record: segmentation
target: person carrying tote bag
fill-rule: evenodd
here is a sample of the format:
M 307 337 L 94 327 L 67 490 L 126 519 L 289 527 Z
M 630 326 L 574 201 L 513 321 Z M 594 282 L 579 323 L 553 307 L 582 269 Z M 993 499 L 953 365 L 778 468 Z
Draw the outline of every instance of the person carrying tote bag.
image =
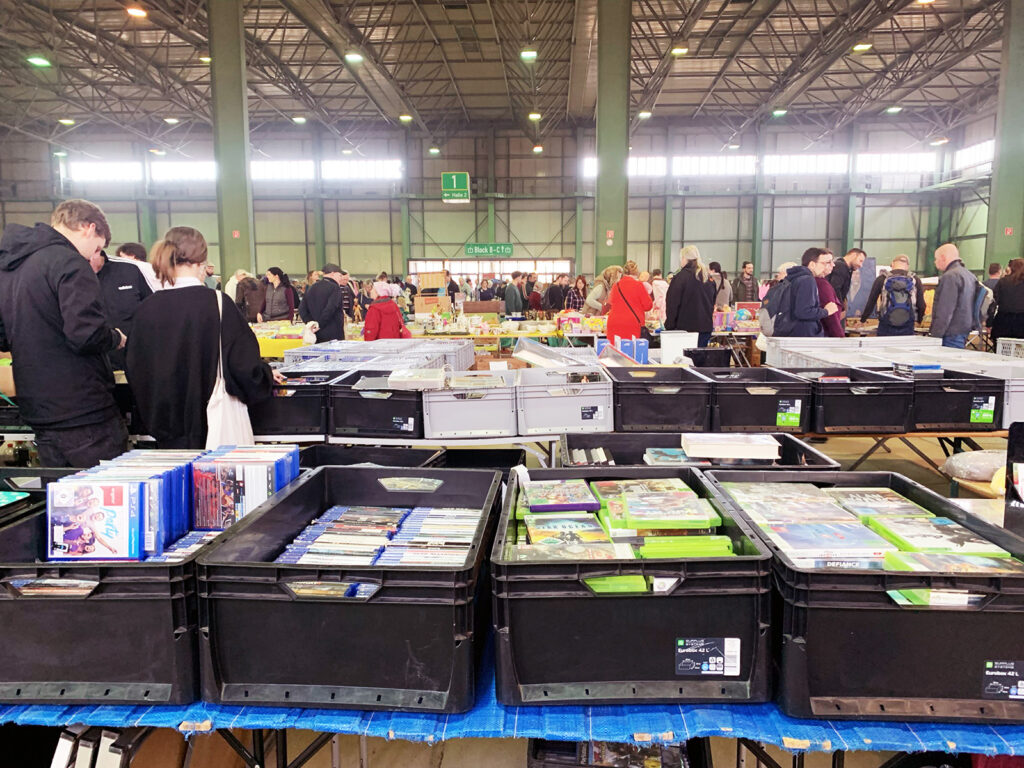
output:
M 256 408 L 271 395 L 273 381 L 284 379 L 260 359 L 258 341 L 235 304 L 221 293 L 205 287 L 202 282 L 208 249 L 202 234 L 191 227 L 173 227 L 154 246 L 150 256 L 156 273 L 166 289 L 155 293 L 140 304 L 128 346 L 126 373 L 144 425 L 132 425 L 137 433 L 152 435 L 161 449 L 193 449 L 252 443 L 252 432 L 245 406 Z

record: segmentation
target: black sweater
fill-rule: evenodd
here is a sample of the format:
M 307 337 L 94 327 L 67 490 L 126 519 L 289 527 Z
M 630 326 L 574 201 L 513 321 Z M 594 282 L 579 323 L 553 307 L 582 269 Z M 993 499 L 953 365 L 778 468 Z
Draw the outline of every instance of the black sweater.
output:
M 147 298 L 137 310 L 127 352 L 127 375 L 143 421 L 160 448 L 199 449 L 205 447 L 207 430 L 206 407 L 215 385 L 218 361 L 218 314 L 215 299 L 222 301 L 223 321 L 222 335 L 224 376 L 228 393 L 251 406 L 269 397 L 272 383 L 271 369 L 261 360 L 257 340 L 235 304 L 222 294 L 201 285 L 160 291 Z
M 325 276 L 308 289 L 299 307 L 299 314 L 304 324 L 315 320 L 320 327 L 316 334 L 317 343 L 344 339 L 343 309 L 344 299 L 344 288 Z
M 106 354 L 117 347 L 121 339 L 105 319 L 99 282 L 89 263 L 66 238 L 45 223 L 31 228 L 11 223 L 3 233 L 0 250 L 0 350 L 12 352 L 19 409 L 24 420 L 35 429 L 80 427 L 97 424 L 119 416 L 113 394 L 114 380 Z
M 695 261 L 688 261 L 671 280 L 666 296 L 666 310 L 665 329 L 670 330 L 709 333 L 713 331 L 713 321 L 715 288 L 713 283 L 703 281 L 697 272 Z
M 153 294 L 141 270 L 136 265 L 106 260 L 105 265 L 97 274 L 102 292 L 105 314 L 108 322 L 130 337 L 134 313 L 143 300 Z M 109 353 L 109 358 L 115 370 L 123 370 L 125 365 L 125 350 L 116 350 Z

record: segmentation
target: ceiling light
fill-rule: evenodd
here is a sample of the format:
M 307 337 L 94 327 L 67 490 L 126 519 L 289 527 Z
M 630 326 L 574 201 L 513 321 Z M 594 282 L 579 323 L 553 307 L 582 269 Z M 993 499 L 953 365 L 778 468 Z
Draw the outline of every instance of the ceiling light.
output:
M 70 118 L 61 118 L 63 119 L 58 119 L 58 123 L 65 126 L 71 126 L 75 125 L 76 121 Z
M 145 18 L 148 14 L 146 10 L 138 6 L 130 6 L 126 8 L 127 14 L 135 18 Z
M 542 117 L 541 113 L 535 111 L 528 114 L 528 119 L 535 122 L 540 121 Z
M 56 157 L 60 158 L 67 157 L 67 152 L 62 150 L 58 150 L 53 152 L 53 156 Z
M 166 156 L 166 151 L 162 149 L 158 148 L 151 148 L 147 151 L 156 156 Z
M 25 60 L 30 64 L 36 67 L 47 68 L 52 66 L 50 61 L 44 57 L 40 56 L 30 56 Z
M 345 61 L 350 64 L 357 64 L 362 63 L 364 59 L 363 55 L 357 52 L 353 51 L 354 52 L 349 52 L 344 55 Z
M 181 121 L 177 118 L 169 117 L 164 118 L 164 122 L 169 125 L 176 125 Z
M 542 144 L 536 144 L 533 148 L 533 153 L 538 154 L 542 153 L 544 148 Z
M 205 64 L 210 64 L 212 61 L 212 57 L 211 57 L 207 55 L 202 55 L 200 56 L 199 57 L 199 61 Z
M 353 149 L 349 148 L 344 148 L 346 149 L 342 149 L 342 154 L 345 155 L 349 155 L 353 154 Z
M 528 63 L 535 62 L 538 56 L 538 52 L 532 47 L 528 47 L 521 50 L 520 55 L 521 60 Z
M 865 52 L 870 50 L 873 48 L 873 44 L 869 42 L 861 42 L 853 45 L 852 50 L 855 52 Z
M 689 46 L 675 46 L 670 51 L 671 55 L 676 56 L 683 56 L 689 52 Z
M 291 119 L 295 124 L 302 125 L 307 122 L 307 118 L 303 116 L 295 116 Z
M 643 110 L 638 112 L 637 116 L 640 120 L 644 120 L 648 119 L 652 116 L 652 112 L 648 110 Z
M 949 142 L 949 138 L 945 137 L 938 137 L 938 138 L 931 140 L 930 143 L 931 146 L 941 146 L 946 144 Z
M 439 155 L 441 151 L 439 147 L 435 146 L 431 146 L 428 151 L 431 155 Z
M 727 144 L 726 148 L 730 150 L 736 150 L 740 149 L 740 144 L 738 143 L 731 143 Z
M 923 5 L 928 5 L 934 3 L 935 0 L 916 0 L 917 3 Z
M 903 108 L 900 106 L 894 106 L 887 107 L 885 111 L 887 114 L 897 114 L 901 112 Z
M 783 108 L 772 109 L 772 117 L 780 117 L 785 116 L 788 112 L 788 110 Z
M 408 114 L 401 114 L 398 119 L 403 123 L 408 123 L 412 121 L 413 117 Z

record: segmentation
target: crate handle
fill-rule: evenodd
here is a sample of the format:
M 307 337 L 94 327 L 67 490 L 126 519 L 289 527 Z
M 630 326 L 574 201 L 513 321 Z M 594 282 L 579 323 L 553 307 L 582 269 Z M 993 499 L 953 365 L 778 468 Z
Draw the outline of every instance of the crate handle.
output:
M 963 388 L 948 386 L 943 386 L 943 391 L 949 393 L 967 393 L 973 391 L 968 388 Z
M 366 603 L 381 589 L 381 585 L 369 582 L 307 580 L 282 581 L 281 588 L 294 599 L 323 599 L 327 600 Z M 369 594 L 353 594 L 357 585 L 374 587 Z
M 31 579 L 8 578 L 4 582 L 9 591 L 22 598 L 66 598 L 71 597 L 82 598 L 90 596 L 99 586 L 99 580 L 94 579 L 62 578 L 58 575 Z
M 578 396 L 584 393 L 584 389 L 581 387 L 562 387 L 560 388 L 552 388 L 547 390 L 548 394 L 555 397 Z
M 483 392 L 472 391 L 474 392 L 461 392 L 453 394 L 453 398 L 459 400 L 478 400 L 483 399 L 488 395 Z
M 661 395 L 671 395 L 676 394 L 683 389 L 681 385 L 674 386 L 670 385 L 662 385 L 658 386 L 652 386 L 648 387 L 648 391 L 650 394 Z
M 775 395 L 779 393 L 780 389 L 776 387 L 772 387 L 764 384 L 759 384 L 757 385 L 752 385 L 745 387 L 748 394 L 757 395 Z
M 389 399 L 393 393 L 385 391 L 361 390 L 357 390 L 362 398 L 371 399 Z
M 962 592 L 965 599 L 980 598 L 975 605 L 966 604 L 962 605 L 948 604 L 932 604 L 926 605 L 909 603 L 906 599 L 900 600 L 893 595 L 901 590 L 887 590 L 887 595 L 900 608 L 919 610 L 937 609 L 948 610 L 952 608 L 960 608 L 972 610 L 982 610 L 998 596 L 998 595 L 969 590 L 945 590 L 947 591 Z
M 856 395 L 878 394 L 883 392 L 883 387 L 879 386 L 869 386 L 860 385 L 856 386 L 851 386 L 849 389 L 850 393 Z
M 584 587 L 596 596 L 614 596 L 648 594 L 653 590 L 652 584 L 645 580 L 644 589 L 637 588 L 624 590 L 620 589 L 606 589 L 601 587 L 612 584 L 610 580 L 622 578 L 645 579 L 641 574 L 610 574 L 603 576 L 580 577 L 580 580 Z

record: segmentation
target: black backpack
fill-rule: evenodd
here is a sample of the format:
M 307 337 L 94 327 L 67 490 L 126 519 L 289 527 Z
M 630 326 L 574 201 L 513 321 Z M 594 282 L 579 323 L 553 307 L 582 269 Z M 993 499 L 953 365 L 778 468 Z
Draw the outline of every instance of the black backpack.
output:
M 883 272 L 885 277 L 880 295 L 879 321 L 883 320 L 892 327 L 902 327 L 913 322 L 916 316 L 916 286 L 915 279 L 912 273 L 905 275 L 888 274 Z

